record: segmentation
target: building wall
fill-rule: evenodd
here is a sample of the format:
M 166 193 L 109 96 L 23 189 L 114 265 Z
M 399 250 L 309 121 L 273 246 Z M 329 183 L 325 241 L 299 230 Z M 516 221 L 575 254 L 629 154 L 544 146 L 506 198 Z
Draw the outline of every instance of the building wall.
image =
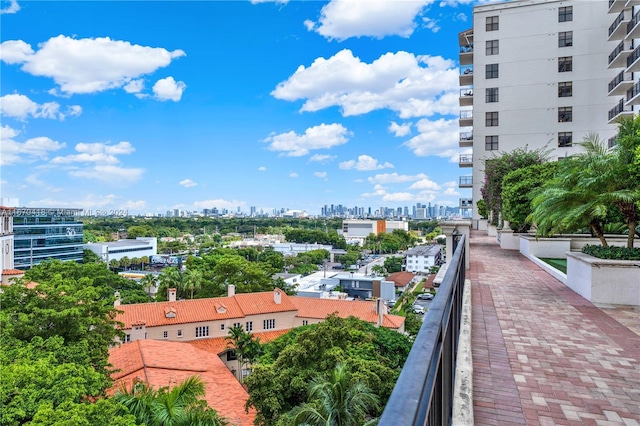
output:
M 609 54 L 616 44 L 607 41 L 609 21 L 607 17 L 608 1 L 563 1 L 525 0 L 474 7 L 473 32 L 474 43 L 473 58 L 473 108 L 461 106 L 462 110 L 473 110 L 473 184 L 472 195 L 474 203 L 473 219 L 479 218 L 475 204 L 481 197 L 480 190 L 484 181 L 483 160 L 494 155 L 526 147 L 529 151 L 547 147 L 553 159 L 574 155 L 581 151 L 577 144 L 590 132 L 598 133 L 603 141 L 616 134 L 616 126 L 608 123 L 608 112 L 612 103 L 608 96 L 608 82 L 620 71 L 607 69 Z M 573 57 L 573 70 L 569 72 L 558 72 L 558 57 Z M 559 7 L 573 6 L 573 20 L 559 23 Z M 559 132 L 572 132 L 573 143 L 571 147 L 558 147 Z M 558 97 L 558 87 L 561 82 L 572 82 L 572 97 Z M 572 107 L 572 122 L 559 122 L 558 115 L 560 107 Z M 559 33 L 572 31 L 572 46 L 559 47 Z M 499 150 L 488 150 L 485 146 L 485 136 L 498 136 Z M 499 78 L 486 79 L 487 64 L 498 64 Z M 495 31 L 486 31 L 486 17 L 498 17 L 499 29 Z M 498 88 L 498 102 L 486 102 L 486 88 Z M 487 112 L 498 112 L 498 126 L 486 126 Z M 487 41 L 498 40 L 498 54 L 487 55 Z M 462 127 L 462 132 L 471 130 Z
M 120 244 L 116 246 L 112 243 L 89 243 L 84 245 L 84 248 L 91 250 L 93 252 L 108 263 L 110 260 L 119 260 L 126 256 L 130 258 L 148 256 L 153 256 L 157 254 L 157 238 L 153 237 L 138 237 L 129 245 Z M 120 243 L 127 240 L 120 240 L 119 243 Z

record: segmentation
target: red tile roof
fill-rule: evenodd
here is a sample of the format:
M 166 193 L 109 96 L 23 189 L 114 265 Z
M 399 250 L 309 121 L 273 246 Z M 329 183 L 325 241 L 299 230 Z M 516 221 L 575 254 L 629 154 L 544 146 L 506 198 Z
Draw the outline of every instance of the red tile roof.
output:
M 2 270 L 2 275 L 24 275 L 25 271 L 14 269 L 6 269 Z
M 378 321 L 378 315 L 376 312 L 376 301 L 360 301 L 350 300 L 324 299 L 296 296 L 290 298 L 298 309 L 298 317 L 305 318 L 325 319 L 329 315 L 333 313 L 342 318 L 353 316 L 365 321 L 376 324 Z M 401 327 L 404 322 L 405 318 L 400 316 L 384 314 L 382 326 L 396 329 Z
M 195 347 L 217 355 L 222 353 L 229 348 L 228 342 L 225 337 L 220 337 L 216 338 L 208 338 L 195 340 L 187 342 Z M 276 339 L 278 337 L 290 331 L 290 329 L 252 333 L 255 337 L 259 339 L 260 343 L 266 343 Z
M 291 311 L 295 311 L 296 309 L 289 296 L 281 290 L 277 289 L 272 292 L 240 293 L 233 296 L 245 315 L 254 315 L 266 313 L 270 313 Z M 278 304 L 273 300 L 278 292 L 280 295 L 280 303 Z
M 130 387 L 135 380 L 141 380 L 156 388 L 178 384 L 190 376 L 197 375 L 204 381 L 206 394 L 205 398 L 209 406 L 238 426 L 252 426 L 256 411 L 245 412 L 244 405 L 248 397 L 247 392 L 223 363 L 218 356 L 183 342 L 148 340 L 140 340 L 112 348 L 109 352 L 109 361 L 117 371 L 111 375 L 115 383 L 108 393 L 113 394 L 123 385 Z
M 393 281 L 396 287 L 403 287 L 407 286 L 416 275 L 412 273 L 404 271 L 396 272 L 389 275 L 386 278 L 387 281 Z

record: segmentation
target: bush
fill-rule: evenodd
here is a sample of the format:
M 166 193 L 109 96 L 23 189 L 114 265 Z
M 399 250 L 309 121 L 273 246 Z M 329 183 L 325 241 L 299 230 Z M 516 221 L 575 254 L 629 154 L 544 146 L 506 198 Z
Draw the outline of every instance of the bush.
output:
M 583 253 L 602 259 L 621 260 L 640 260 L 640 248 L 632 248 L 613 246 L 605 247 L 598 245 L 585 245 L 582 250 Z

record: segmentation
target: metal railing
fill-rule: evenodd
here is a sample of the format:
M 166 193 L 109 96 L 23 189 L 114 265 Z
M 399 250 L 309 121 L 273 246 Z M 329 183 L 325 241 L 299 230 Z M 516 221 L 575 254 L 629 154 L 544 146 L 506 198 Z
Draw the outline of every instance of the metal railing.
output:
M 460 330 L 464 283 L 466 276 L 465 264 L 466 252 L 464 235 L 454 236 L 454 253 L 437 294 L 430 306 L 401 373 L 378 424 L 380 426 L 450 425 L 452 414 L 458 342 Z
M 625 15 L 624 9 L 616 18 L 609 28 L 609 37 L 612 34 L 624 19 L 624 13 Z
M 624 41 L 623 39 L 609 55 L 608 60 L 608 64 L 610 64 L 615 60 L 618 55 L 624 51 Z

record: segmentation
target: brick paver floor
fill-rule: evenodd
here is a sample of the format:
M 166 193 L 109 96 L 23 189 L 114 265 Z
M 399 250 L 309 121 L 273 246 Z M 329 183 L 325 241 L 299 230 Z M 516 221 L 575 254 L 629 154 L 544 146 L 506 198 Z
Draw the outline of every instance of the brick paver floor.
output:
M 516 251 L 501 250 L 493 238 L 481 232 L 473 232 L 470 241 L 472 296 L 472 333 L 474 404 L 475 425 L 640 425 L 640 336 L 562 284 Z M 631 311 L 630 316 L 640 315 L 637 311 Z

